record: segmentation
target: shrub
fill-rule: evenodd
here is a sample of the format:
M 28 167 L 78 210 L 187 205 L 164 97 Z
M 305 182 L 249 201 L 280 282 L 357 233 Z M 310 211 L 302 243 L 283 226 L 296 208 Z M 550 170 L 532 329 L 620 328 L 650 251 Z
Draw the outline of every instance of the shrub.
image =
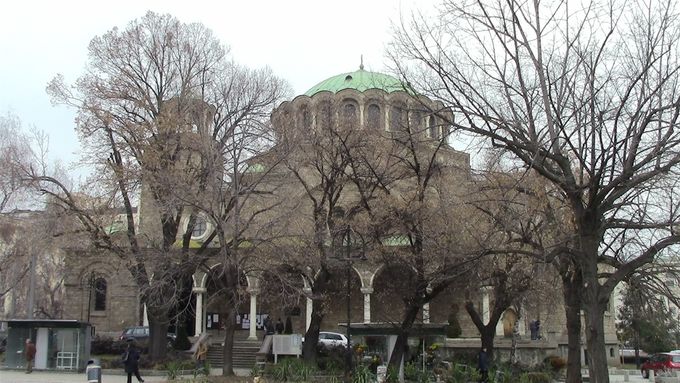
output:
M 404 376 L 405 380 L 414 381 L 416 381 L 418 377 L 418 369 L 416 365 L 411 362 L 404 365 Z
M 544 360 L 544 364 L 555 372 L 558 372 L 565 368 L 567 364 L 567 362 L 564 358 L 557 356 L 549 356 Z
M 360 365 L 356 367 L 352 376 L 352 383 L 369 383 L 375 381 L 375 376 L 366 365 Z
M 177 361 L 172 361 L 166 364 L 166 374 L 168 378 L 168 380 L 176 380 L 179 375 L 180 375 L 181 367 L 181 363 Z
M 388 365 L 386 377 L 386 382 L 389 383 L 394 383 L 398 382 L 399 378 L 399 369 Z
M 303 359 L 291 358 L 285 358 L 273 367 L 272 373 L 275 380 L 282 382 L 294 382 L 309 381 L 311 376 L 315 373 L 315 368 L 304 363 Z
M 552 378 L 549 373 L 541 372 L 527 372 L 529 373 L 522 374 L 522 377 L 526 376 L 526 380 L 521 380 L 522 382 L 526 381 L 526 383 L 550 383 L 552 382 Z
M 110 337 L 97 335 L 91 342 L 91 355 L 104 355 L 111 354 L 118 355 L 122 354 L 127 347 L 126 342 L 114 339 Z
M 179 326 L 177 330 L 177 335 L 175 340 L 173 344 L 173 348 L 177 350 L 181 350 L 182 351 L 191 349 L 191 343 L 188 338 L 187 333 L 185 326 Z
M 337 374 L 338 372 L 343 370 L 345 364 L 343 359 L 341 355 L 333 354 L 333 355 L 318 357 L 318 369 L 325 371 L 330 374 Z

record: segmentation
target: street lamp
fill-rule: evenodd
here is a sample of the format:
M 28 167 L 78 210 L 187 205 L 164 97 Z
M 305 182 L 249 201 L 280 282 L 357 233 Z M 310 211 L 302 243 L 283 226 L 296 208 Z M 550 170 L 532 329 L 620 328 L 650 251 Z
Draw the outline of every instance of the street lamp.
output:
M 349 224 L 337 233 L 336 239 L 340 240 L 339 245 L 336 240 L 336 251 L 338 251 L 338 259 L 346 261 L 346 319 L 347 317 L 346 328 L 347 346 L 345 351 L 345 371 L 346 379 L 349 379 L 353 366 L 350 325 L 351 321 L 351 277 L 352 265 L 354 260 L 365 260 L 365 244 L 362 236 L 354 231 Z

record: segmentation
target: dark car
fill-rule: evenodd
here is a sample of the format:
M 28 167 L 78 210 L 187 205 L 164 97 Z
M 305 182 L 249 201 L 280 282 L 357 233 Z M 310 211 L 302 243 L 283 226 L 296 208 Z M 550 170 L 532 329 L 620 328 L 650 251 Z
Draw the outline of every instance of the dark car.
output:
M 121 340 L 127 341 L 128 340 L 134 340 L 139 343 L 146 344 L 148 340 L 150 333 L 148 326 L 135 326 L 133 327 L 128 327 L 124 329 L 119 338 Z M 169 332 L 166 336 L 168 342 L 168 346 L 171 348 L 176 338 L 176 335 Z
M 644 378 L 649 378 L 649 371 L 653 370 L 656 376 L 660 372 L 665 371 L 680 370 L 680 354 L 668 353 L 660 353 L 651 355 L 647 361 L 641 365 L 641 372 Z

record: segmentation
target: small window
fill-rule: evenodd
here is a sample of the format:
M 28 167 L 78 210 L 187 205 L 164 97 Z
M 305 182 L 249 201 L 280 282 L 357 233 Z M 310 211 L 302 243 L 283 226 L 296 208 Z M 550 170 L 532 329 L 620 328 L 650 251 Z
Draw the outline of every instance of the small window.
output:
M 146 332 L 144 328 L 137 328 L 135 329 L 134 330 L 134 335 L 140 337 L 147 336 Z
M 394 132 L 403 131 L 408 129 L 406 117 L 407 117 L 407 112 L 405 106 L 400 103 L 394 105 L 390 110 L 390 131 Z
M 342 127 L 346 129 L 354 129 L 358 124 L 358 120 L 357 105 L 352 100 L 346 100 L 343 106 L 342 113 Z
M 307 129 L 311 129 L 312 121 L 311 115 L 309 111 L 308 110 L 304 110 L 302 113 L 302 120 L 303 128 Z
M 612 348 L 610 348 L 610 357 L 614 357 L 614 349 Z
M 207 224 L 205 219 L 201 217 L 197 217 L 193 228 L 192 235 L 193 238 L 198 238 L 203 236 L 207 230 Z
M 430 138 L 439 139 L 440 137 L 440 132 L 436 124 L 436 121 L 434 116 L 429 116 L 428 121 L 428 129 Z
M 107 285 L 107 281 L 103 278 L 97 278 L 94 282 L 94 311 L 105 311 L 106 309 Z
M 680 355 L 676 356 L 675 354 L 673 357 L 673 362 L 676 363 L 680 363 Z
M 324 101 L 319 104 L 317 115 L 317 128 L 326 130 L 332 128 L 333 122 L 331 103 L 328 101 Z
M 367 127 L 370 129 L 375 129 L 375 130 L 379 129 L 381 122 L 381 111 L 379 106 L 375 104 L 370 104 L 368 107 L 366 122 L 367 120 Z

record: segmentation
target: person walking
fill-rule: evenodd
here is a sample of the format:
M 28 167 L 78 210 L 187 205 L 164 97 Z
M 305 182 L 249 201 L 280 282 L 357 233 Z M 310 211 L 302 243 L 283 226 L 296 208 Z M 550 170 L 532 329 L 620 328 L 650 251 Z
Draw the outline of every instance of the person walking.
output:
M 278 334 L 283 334 L 284 330 L 284 325 L 281 319 L 282 318 L 278 318 L 277 322 L 275 326 L 276 332 Z
M 488 382 L 488 374 L 489 364 L 487 351 L 487 347 L 482 347 L 478 355 L 478 370 L 480 374 L 480 378 L 479 382 L 484 383 Z
M 194 357 L 196 361 L 196 370 L 204 370 L 208 352 L 208 348 L 207 341 L 199 341 L 197 347 L 194 353 Z
M 128 340 L 128 345 L 126 350 L 122 356 L 122 360 L 124 364 L 124 368 L 127 375 L 127 383 L 132 383 L 132 375 L 134 374 L 139 382 L 142 383 L 145 381 L 141 378 L 139 371 L 139 365 L 140 353 L 134 345 L 132 340 Z
M 31 339 L 29 338 L 30 339 L 26 339 L 25 345 L 25 349 L 24 351 L 27 364 L 26 368 L 26 372 L 27 374 L 32 373 L 32 370 L 36 353 L 36 348 Z

